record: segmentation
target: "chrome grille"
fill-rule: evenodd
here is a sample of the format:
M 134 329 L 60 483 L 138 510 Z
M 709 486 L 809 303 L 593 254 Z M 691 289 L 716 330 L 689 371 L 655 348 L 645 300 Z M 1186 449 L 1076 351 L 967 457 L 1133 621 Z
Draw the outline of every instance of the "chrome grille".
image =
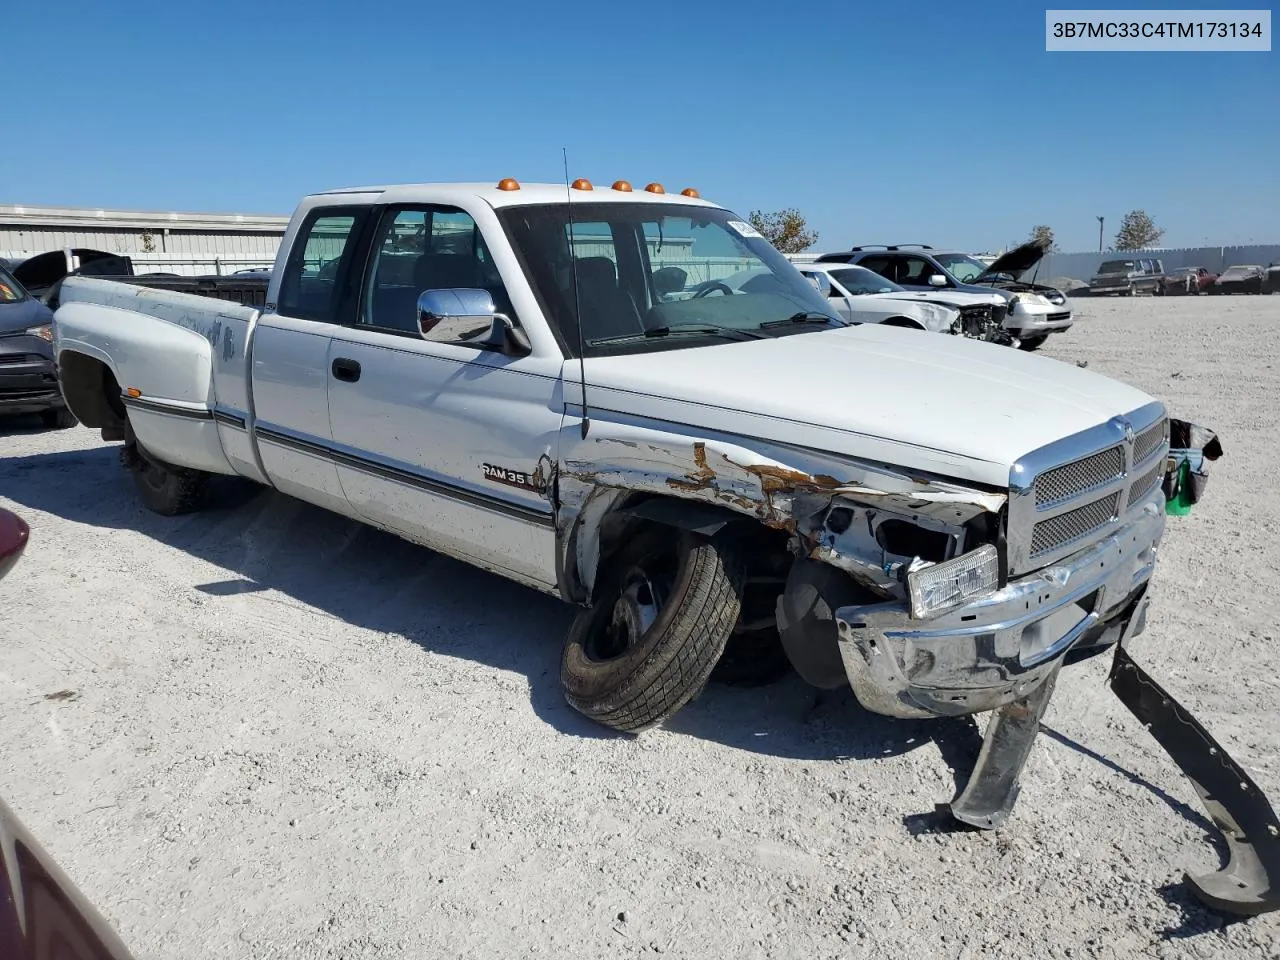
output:
M 1073 510 L 1036 523 L 1033 529 L 1030 554 L 1034 558 L 1094 533 L 1116 518 L 1121 493 L 1117 492 Z
M 1035 481 L 1036 504 L 1038 508 L 1074 498 L 1120 477 L 1124 471 L 1125 461 L 1123 447 L 1117 446 L 1042 473 Z
M 1137 436 L 1134 442 L 1133 457 L 1133 463 L 1138 464 L 1143 462 L 1151 455 L 1164 443 L 1168 427 L 1168 420 L 1163 418 L 1160 421 Z
M 1165 467 L 1165 463 L 1162 459 L 1134 482 L 1130 488 L 1126 504 L 1126 509 L 1130 509 L 1141 501 L 1152 491 L 1159 481 Z

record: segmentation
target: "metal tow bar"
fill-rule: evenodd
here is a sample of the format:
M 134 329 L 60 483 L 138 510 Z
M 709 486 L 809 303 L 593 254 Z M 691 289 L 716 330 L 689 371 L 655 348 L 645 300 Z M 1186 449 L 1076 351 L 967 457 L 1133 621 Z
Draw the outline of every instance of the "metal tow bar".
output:
M 1280 909 L 1280 820 L 1260 788 L 1190 713 L 1138 666 L 1120 642 L 1108 680 L 1113 691 L 1156 740 L 1193 785 L 1230 851 L 1227 865 L 1214 873 L 1183 876 L 1195 896 L 1210 908 L 1232 915 L 1256 915 Z M 997 828 L 1008 818 L 1020 790 L 1019 782 L 1057 678 L 1056 670 L 1034 692 L 993 712 L 975 768 L 963 791 L 946 807 L 952 817 L 965 824 L 983 829 Z

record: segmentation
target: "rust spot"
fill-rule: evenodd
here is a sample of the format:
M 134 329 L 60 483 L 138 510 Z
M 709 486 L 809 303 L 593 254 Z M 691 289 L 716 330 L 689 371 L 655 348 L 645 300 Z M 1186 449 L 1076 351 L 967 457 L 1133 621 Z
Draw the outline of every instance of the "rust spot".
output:
M 790 468 L 767 465 L 749 465 L 742 468 L 760 478 L 762 488 L 766 493 L 788 490 L 806 490 L 813 491 L 836 488 L 841 484 L 834 478 L 827 475 L 812 476 Z
M 686 473 L 684 480 L 668 479 L 668 484 L 679 489 L 697 490 L 709 487 L 716 476 L 715 472 L 707 463 L 705 444 L 699 440 L 693 444 L 693 454 L 696 470 Z

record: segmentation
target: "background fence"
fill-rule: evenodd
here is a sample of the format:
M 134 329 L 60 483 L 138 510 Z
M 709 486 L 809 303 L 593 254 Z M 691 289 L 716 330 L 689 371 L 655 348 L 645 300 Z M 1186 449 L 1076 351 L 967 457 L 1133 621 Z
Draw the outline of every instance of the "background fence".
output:
M 1265 268 L 1272 263 L 1280 263 L 1280 244 L 1259 244 L 1253 245 L 1203 247 L 1096 253 L 1051 253 L 1038 266 L 1037 279 L 1069 278 L 1087 283 L 1103 261 L 1118 259 L 1160 259 L 1167 271 L 1181 267 L 1203 267 L 1218 274 L 1233 265 L 1257 264 Z

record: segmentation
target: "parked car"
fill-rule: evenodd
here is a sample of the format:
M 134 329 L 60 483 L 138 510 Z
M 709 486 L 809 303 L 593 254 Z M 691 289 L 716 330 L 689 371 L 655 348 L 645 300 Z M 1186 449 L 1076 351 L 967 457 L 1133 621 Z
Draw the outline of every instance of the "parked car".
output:
M 1164 266 L 1161 260 L 1146 258 L 1110 259 L 1101 263 L 1097 271 L 1089 282 L 1090 294 L 1095 295 L 1118 295 L 1133 296 L 1144 293 L 1158 295 L 1163 293 Z
M 1266 278 L 1264 284 L 1264 291 L 1268 293 L 1280 293 L 1280 263 L 1274 263 L 1269 265 L 1266 273 Z
M 887 325 L 949 334 L 959 318 L 959 311 L 953 307 L 928 303 L 866 304 L 864 309 L 858 312 L 838 299 L 830 298 L 831 286 L 824 271 L 813 271 L 812 265 L 798 265 L 802 275 L 811 281 L 821 294 L 831 299 L 830 305 L 844 319 L 853 323 L 870 322 L 883 322 Z M 724 278 L 701 282 L 694 287 L 694 296 L 718 295 L 768 292 L 777 288 L 780 282 L 777 276 L 765 266 L 736 272 Z M 873 274 L 880 282 L 889 283 Z
M 0 268 L 0 415 L 38 414 L 48 428 L 67 428 L 77 422 L 67 408 L 60 392 L 52 345 L 52 313 L 46 305 L 30 295 L 20 282 L 7 270 Z
M 1162 293 L 1166 295 L 1197 295 L 1205 292 L 1210 285 L 1217 279 L 1217 275 L 1203 267 L 1190 266 L 1167 269 L 1162 278 Z
M 1223 272 L 1208 289 L 1211 294 L 1262 294 L 1267 271 L 1261 265 L 1237 265 L 1226 268 Z
M 852 322 L 867 322 L 969 336 L 979 339 L 995 339 L 994 332 L 1002 330 L 1007 300 L 995 292 L 977 294 L 958 291 L 932 292 L 909 291 L 877 273 L 860 266 L 834 263 L 797 264 L 801 273 L 815 282 L 820 290 L 843 318 Z
M 21 823 L 8 805 L 0 800 L 0 891 L 0 956 L 5 960 L 130 960 L 130 954 L 113 930 Z M 23 520 L 11 512 L 0 508 L 0 580 L 12 570 L 27 546 L 30 531 Z
M 1007 307 L 1004 327 L 1023 349 L 1033 350 L 1042 345 L 1050 334 L 1066 331 L 1072 324 L 1072 314 L 1065 295 L 1055 288 L 1021 281 L 1020 277 L 1042 259 L 1045 250 L 1036 244 L 1028 244 L 1011 251 L 987 265 L 965 253 L 943 251 L 921 244 L 862 245 L 843 252 L 822 254 L 814 262 L 857 264 L 880 274 L 908 290 L 917 291 L 987 293 L 994 290 L 1005 298 Z

